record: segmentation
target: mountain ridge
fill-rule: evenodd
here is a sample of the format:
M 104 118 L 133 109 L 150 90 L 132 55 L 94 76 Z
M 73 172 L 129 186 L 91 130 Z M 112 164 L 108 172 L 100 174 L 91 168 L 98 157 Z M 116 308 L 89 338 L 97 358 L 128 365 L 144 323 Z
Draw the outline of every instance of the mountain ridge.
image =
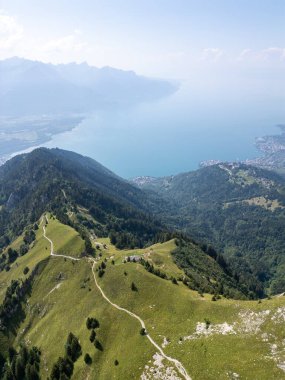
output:
M 21 232 L 27 225 L 35 223 L 42 214 L 47 211 L 53 212 L 60 221 L 78 230 L 86 242 L 86 246 L 90 248 L 90 242 L 88 228 L 93 230 L 92 236 L 109 236 L 112 243 L 118 248 L 140 248 L 158 241 L 162 242 L 175 237 L 180 241 L 179 246 L 176 250 L 177 263 L 184 268 L 186 273 L 187 266 L 180 257 L 182 249 L 188 256 L 194 250 L 199 257 L 194 267 L 188 270 L 188 276 L 184 279 L 193 289 L 215 293 L 218 288 L 207 279 L 203 279 L 203 263 L 210 259 L 209 265 L 216 282 L 224 281 L 231 290 L 226 293 L 233 297 L 240 297 L 249 296 L 248 288 L 240 286 L 234 278 L 230 268 L 219 254 L 205 245 L 197 244 L 189 237 L 161 222 L 160 218 L 153 216 L 156 210 L 168 208 L 168 203 L 133 186 L 127 181 L 119 177 L 94 160 L 72 152 L 55 149 L 39 148 L 28 154 L 17 156 L 5 164 L 0 170 L 0 192 L 1 196 L 0 225 L 2 237 L 0 241 L 2 247 Z
M 163 379 L 170 375 L 178 379 L 183 379 L 167 359 L 159 354 L 147 341 L 145 334 L 150 330 L 150 335 L 167 356 L 179 361 L 192 379 L 218 378 L 227 380 L 229 371 L 256 379 L 267 379 L 269 375 L 279 379 L 285 378 L 281 366 L 284 355 L 280 352 L 277 357 L 270 351 L 272 344 L 282 351 L 284 297 L 279 297 L 261 302 L 253 301 L 232 301 L 220 297 L 211 300 L 209 295 L 191 291 L 183 284 L 179 269 L 175 267 L 169 256 L 172 242 L 158 244 L 142 250 L 117 250 L 108 239 L 96 239 L 93 246 L 100 244 L 101 248 L 97 250 L 96 267 L 92 266 L 95 283 L 90 279 L 91 265 L 84 257 L 79 260 L 82 243 L 79 236 L 77 245 L 71 245 L 70 235 L 77 236 L 70 226 L 63 225 L 50 214 L 46 214 L 46 227 L 39 221 L 35 240 L 27 253 L 16 260 L 9 271 L 2 273 L 2 285 L 0 289 L 0 299 L 9 302 L 9 293 L 15 289 L 8 286 L 8 293 L 3 286 L 11 280 L 16 290 L 27 280 L 30 285 L 30 293 L 20 296 L 22 315 L 15 325 L 15 315 L 11 320 L 14 330 L 0 331 L 0 368 L 5 380 L 11 371 L 17 380 L 22 379 L 15 370 L 15 359 L 20 358 L 22 350 L 33 345 L 40 353 L 38 372 L 42 379 L 58 380 L 57 363 L 61 363 L 59 371 L 66 371 L 62 357 L 68 362 L 69 354 L 74 364 L 70 363 L 68 378 L 84 379 L 88 376 L 96 376 L 106 380 L 110 378 L 125 379 L 141 378 L 153 379 L 153 372 Z M 144 266 L 124 259 L 135 254 L 152 263 L 155 267 L 171 273 L 179 282 L 166 280 L 145 270 Z M 78 340 L 80 349 L 76 357 L 64 349 L 64 343 L 71 335 Z M 53 242 L 56 254 L 51 256 L 45 235 Z M 21 272 L 28 267 L 31 271 L 36 263 L 37 270 L 31 281 L 29 272 Z M 139 324 L 133 317 L 134 313 L 142 320 L 146 329 L 142 332 Z M 88 325 L 96 321 L 94 334 Z M 252 359 L 258 364 L 252 373 Z M 42 334 L 48 323 L 49 334 Z M 124 309 L 130 311 L 129 317 L 125 315 Z M 0 305 L 0 318 L 4 314 Z M 264 341 L 265 336 L 270 336 L 269 341 Z M 57 234 L 60 228 L 63 235 Z M 38 260 L 44 260 L 38 266 Z M 88 361 L 83 361 L 87 354 Z M 102 298 L 103 293 L 108 300 Z M 27 364 L 23 362 L 24 369 Z
M 209 245 L 196 242 L 188 236 L 171 228 L 172 223 L 164 224 L 165 217 L 155 217 L 156 213 L 168 211 L 169 201 L 149 192 L 138 189 L 95 161 L 72 152 L 55 149 L 40 148 L 28 154 L 17 156 L 0 168 L 0 369 L 0 378 L 4 380 L 74 379 L 99 378 L 103 380 L 116 379 L 167 379 L 216 379 L 227 380 L 235 374 L 241 377 L 262 380 L 270 378 L 283 379 L 285 305 L 283 296 L 266 299 L 254 278 L 242 268 L 232 267 L 219 252 Z M 249 186 L 243 181 L 252 182 L 252 176 L 243 177 L 232 171 L 234 182 L 224 186 Z M 193 197 L 197 196 L 205 170 L 194 175 L 196 185 Z M 248 193 L 258 191 L 260 186 L 270 184 L 257 176 L 258 182 Z M 230 173 L 220 168 L 222 174 L 221 181 Z M 218 176 L 216 171 L 207 180 Z M 225 200 L 225 196 L 220 193 L 220 199 Z M 179 198 L 177 204 L 184 204 Z
M 15 57 L 10 59 L 0 61 L 1 84 L 0 99 L 1 104 L 0 111 L 0 116 L 14 116 L 73 113 L 85 113 L 110 104 L 132 104 L 142 101 L 150 101 L 171 94 L 177 90 L 177 85 L 165 80 L 148 78 L 136 74 L 132 71 L 126 71 L 108 67 L 98 68 L 84 64 L 73 63 L 56 65 Z
M 136 242 L 145 241 L 150 237 L 161 231 L 160 223 L 156 220 L 156 226 L 147 213 L 147 209 L 153 201 L 148 201 L 142 191 L 134 187 L 95 161 L 77 154 L 56 149 L 39 148 L 28 154 L 17 156 L 9 161 L 0 168 L 1 217 L 1 234 L 2 244 L 15 233 L 20 233 L 26 224 L 34 223 L 45 210 L 52 210 L 69 222 L 65 211 L 66 207 L 73 209 L 77 204 L 90 210 L 98 220 L 98 228 L 111 230 L 126 229 L 126 239 L 130 239 L 131 235 L 127 235 L 127 230 L 138 229 Z M 141 238 L 138 232 L 141 231 Z M 148 226 L 149 222 L 152 227 Z
M 186 233 L 191 231 L 191 236 L 198 241 L 204 241 L 214 246 L 228 260 L 242 273 L 254 274 L 258 285 L 275 293 L 282 293 L 285 289 L 284 277 L 282 273 L 283 263 L 285 259 L 285 242 L 280 232 L 285 228 L 285 217 L 284 178 L 278 174 L 269 170 L 243 164 L 220 163 L 191 172 L 182 173 L 175 176 L 142 179 L 137 178 L 133 181 L 138 187 L 159 195 L 169 203 L 169 207 L 162 212 L 158 211 L 156 215 L 162 219 L 165 223 Z

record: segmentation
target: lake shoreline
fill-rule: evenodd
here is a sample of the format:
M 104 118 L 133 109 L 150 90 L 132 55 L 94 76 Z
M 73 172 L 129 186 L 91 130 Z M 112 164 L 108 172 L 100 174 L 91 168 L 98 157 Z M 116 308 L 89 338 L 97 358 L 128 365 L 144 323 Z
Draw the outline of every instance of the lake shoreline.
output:
M 9 121 L 12 126 L 9 131 L 5 130 L 5 123 L 3 126 L 3 121 L 0 129 L 0 133 L 6 137 L 6 141 L 0 141 L 0 151 L 3 150 L 2 144 L 6 149 L 5 153 L 0 155 L 0 166 L 16 155 L 29 152 L 51 141 L 56 135 L 72 131 L 74 129 L 79 126 L 83 120 L 88 116 L 86 115 L 62 115 L 60 116 L 32 117 L 27 119 L 23 118 L 11 118 Z M 29 133 L 32 134 L 32 130 L 36 127 L 38 127 L 36 132 L 37 136 L 37 140 L 29 140 Z M 21 129 L 23 124 L 24 123 L 29 123 L 29 127 L 25 130 Z M 27 137 L 26 141 L 19 138 L 23 134 Z M 16 149 L 9 145 L 13 143 L 18 147 Z M 10 143 L 7 148 L 7 142 Z M 7 140 L 10 136 L 11 140 Z

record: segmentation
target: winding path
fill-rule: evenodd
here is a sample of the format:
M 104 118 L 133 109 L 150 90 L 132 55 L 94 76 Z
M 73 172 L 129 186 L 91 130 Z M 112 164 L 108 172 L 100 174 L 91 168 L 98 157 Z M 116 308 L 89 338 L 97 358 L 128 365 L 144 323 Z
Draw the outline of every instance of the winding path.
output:
M 137 315 L 124 308 L 121 307 L 114 303 L 107 297 L 98 283 L 95 274 L 94 269 L 96 264 L 95 260 L 93 260 L 92 271 L 95 283 L 97 287 L 101 293 L 104 299 L 115 308 L 128 314 L 132 317 L 137 319 L 140 323 L 142 328 L 146 329 L 144 321 Z M 164 353 L 162 349 L 151 337 L 147 332 L 146 336 L 152 344 L 154 346 L 155 346 L 162 356 L 169 361 L 175 364 L 176 367 L 181 375 L 187 380 L 191 380 L 190 376 L 188 375 L 186 370 L 181 363 L 177 360 L 173 358 L 168 356 Z
M 47 227 L 43 226 L 43 234 L 44 238 L 48 240 L 50 244 L 51 248 L 50 247 L 50 252 L 51 256 L 62 257 L 67 258 L 71 260 L 78 261 L 82 260 L 81 259 L 72 257 L 72 256 L 63 255 L 59 254 L 55 254 L 54 251 L 54 245 L 51 239 L 49 239 L 46 235 L 46 228 Z
M 95 271 L 96 262 L 92 257 L 87 259 L 92 262 L 92 272 L 94 279 L 95 284 L 104 299 L 111 305 L 118 310 L 122 311 L 126 313 L 140 322 L 142 328 L 146 330 L 146 336 L 153 346 L 159 351 L 162 356 L 170 362 L 174 364 L 181 375 L 187 380 L 192 380 L 184 367 L 178 360 L 166 355 L 162 349 L 153 339 L 149 334 L 146 329 L 144 321 L 137 315 L 126 309 L 121 307 L 113 302 L 107 297 L 102 289 L 98 283 L 96 278 Z M 71 256 L 55 254 L 54 251 L 54 245 L 51 239 L 47 237 L 46 232 L 46 228 L 44 224 L 43 229 L 43 235 L 45 239 L 49 241 L 50 245 L 50 252 L 51 256 L 62 257 L 76 261 L 80 261 L 82 259 L 75 258 Z

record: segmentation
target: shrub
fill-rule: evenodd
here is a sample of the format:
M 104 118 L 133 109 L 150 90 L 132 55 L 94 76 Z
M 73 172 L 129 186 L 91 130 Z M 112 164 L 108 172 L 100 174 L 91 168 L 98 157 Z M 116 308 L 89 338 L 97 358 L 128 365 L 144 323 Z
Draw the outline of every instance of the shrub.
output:
M 95 339 L 94 345 L 96 349 L 100 350 L 98 351 L 103 351 L 103 347 L 99 340 Z
M 211 323 L 209 319 L 205 318 L 204 321 L 205 321 L 206 329 L 208 329 Z
M 92 363 L 92 359 L 88 353 L 86 353 L 84 357 L 84 360 L 87 365 L 90 365 Z
M 140 335 L 144 336 L 145 334 L 146 336 L 146 329 L 145 328 L 141 328 L 140 333 Z
M 50 379 L 52 380 L 69 379 L 70 379 L 73 373 L 74 365 L 71 359 L 67 357 L 65 358 L 59 357 L 59 358 L 52 368 Z
M 89 329 L 94 329 L 99 328 L 100 325 L 98 320 L 97 319 L 92 317 L 88 317 L 86 321 L 86 327 Z
M 92 342 L 93 343 L 96 337 L 96 334 L 94 330 L 92 330 L 90 336 L 89 340 L 90 338 L 90 342 Z
M 133 281 L 131 285 L 131 290 L 134 291 L 138 291 L 138 289 L 134 283 Z
M 74 362 L 80 357 L 82 353 L 81 346 L 77 337 L 71 333 L 70 332 L 67 339 L 66 348 L 66 356 L 68 357 Z

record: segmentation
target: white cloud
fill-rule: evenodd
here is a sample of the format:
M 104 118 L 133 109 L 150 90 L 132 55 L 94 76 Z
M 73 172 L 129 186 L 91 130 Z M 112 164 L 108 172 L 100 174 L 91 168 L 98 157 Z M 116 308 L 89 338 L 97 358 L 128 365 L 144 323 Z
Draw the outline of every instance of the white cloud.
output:
M 285 59 L 285 48 L 275 47 L 270 47 L 261 51 L 261 54 L 264 59 L 268 61 L 284 61 Z
M 75 30 L 72 34 L 58 38 L 58 39 L 51 40 L 45 43 L 40 50 L 46 53 L 57 54 L 65 54 L 72 53 L 70 54 L 81 52 L 88 47 L 88 45 L 82 38 L 82 34 L 80 30 Z
M 85 60 L 91 56 L 93 50 L 89 44 L 84 40 L 82 32 L 77 29 L 71 33 L 49 40 L 40 38 L 40 36 L 30 36 L 26 34 L 23 26 L 19 23 L 15 17 L 11 16 L 0 10 L 0 59 L 4 59 L 13 56 L 19 56 L 31 59 L 39 60 L 56 63 L 75 61 L 77 62 Z
M 172 77 L 178 75 L 187 76 L 192 70 L 229 69 L 243 67 L 260 67 L 283 68 L 285 60 L 285 47 L 275 46 L 262 49 L 254 49 L 246 48 L 239 53 L 216 47 L 201 48 L 197 47 L 193 50 L 186 48 L 177 50 L 157 51 L 149 50 L 147 55 L 144 51 L 134 50 L 115 40 L 109 41 L 102 35 L 95 40 L 94 36 L 86 35 L 80 30 L 63 30 L 58 34 L 54 31 L 50 31 L 49 38 L 45 37 L 40 33 L 36 33 L 30 25 L 24 28 L 17 18 L 0 10 L 0 59 L 8 58 L 15 55 L 44 62 L 59 63 L 78 62 L 87 61 L 90 65 L 101 66 L 108 65 L 137 70 L 152 75 Z
M 0 47 L 1 51 L 3 49 L 8 50 L 15 47 L 23 37 L 23 27 L 19 24 L 15 18 L 8 15 L 3 12 L 0 11 Z
M 217 62 L 224 56 L 224 51 L 218 48 L 207 48 L 203 50 L 201 59 L 202 61 Z
M 283 62 L 285 61 L 285 48 L 279 47 L 269 47 L 261 50 L 245 49 L 240 53 L 238 57 L 238 61 L 253 63 L 267 63 L 271 64 Z
M 238 59 L 240 61 L 246 60 L 248 58 L 253 54 L 253 51 L 252 50 L 247 48 L 248 49 L 245 49 L 239 54 Z

